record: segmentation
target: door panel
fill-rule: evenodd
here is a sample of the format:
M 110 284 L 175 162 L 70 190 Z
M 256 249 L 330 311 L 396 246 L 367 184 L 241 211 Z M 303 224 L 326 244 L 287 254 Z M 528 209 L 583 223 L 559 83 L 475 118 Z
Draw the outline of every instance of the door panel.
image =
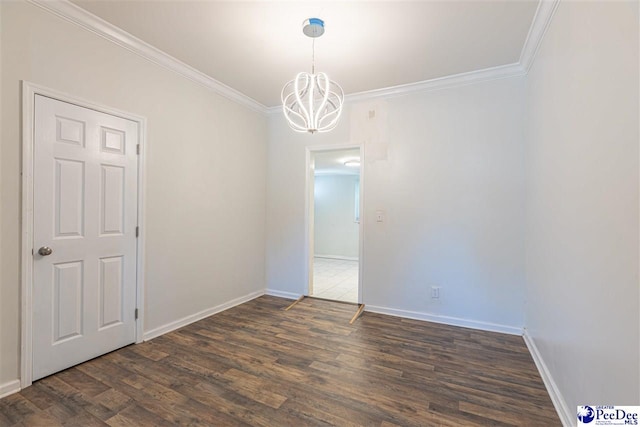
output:
M 136 273 L 136 239 L 138 184 L 138 161 L 136 151 L 138 140 L 138 123 L 36 94 L 35 101 L 33 317 L 33 376 L 35 380 L 131 343 L 135 341 Z M 52 248 L 49 255 L 39 255 L 39 248 Z
M 101 235 L 120 235 L 124 233 L 124 209 L 125 189 L 124 185 L 125 181 L 125 168 L 117 166 L 101 164 L 101 196 L 100 201 Z
M 84 229 L 84 208 L 85 204 L 84 195 L 84 184 L 85 180 L 84 163 L 79 161 L 63 159 L 55 159 L 55 179 L 54 183 L 55 199 L 54 214 L 56 227 L 55 234 L 55 238 L 78 237 L 82 237 Z
M 83 261 L 76 262 L 60 263 L 53 266 L 54 270 L 53 297 L 53 328 L 54 332 L 53 343 L 56 344 L 65 340 L 80 336 L 82 332 L 83 308 L 83 303 L 82 294 L 84 277 L 83 276 Z
M 123 318 L 122 308 L 123 308 L 123 256 L 100 258 L 100 288 L 101 292 L 100 297 L 100 328 L 102 328 L 121 323 Z

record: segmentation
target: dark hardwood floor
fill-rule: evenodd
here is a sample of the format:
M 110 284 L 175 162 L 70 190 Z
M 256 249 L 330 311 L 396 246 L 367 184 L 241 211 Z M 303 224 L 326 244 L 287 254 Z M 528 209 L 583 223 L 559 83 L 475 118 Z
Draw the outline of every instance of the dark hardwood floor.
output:
M 50 426 L 63 425 L 86 426 L 167 426 L 172 425 L 247 426 L 422 426 L 511 425 L 558 426 L 560 422 L 522 338 L 381 315 L 365 312 L 352 326 L 348 323 L 358 306 L 306 298 L 288 311 L 283 310 L 292 301 L 264 296 L 140 345 L 132 345 L 36 382 L 29 388 L 0 400 L 0 426 Z

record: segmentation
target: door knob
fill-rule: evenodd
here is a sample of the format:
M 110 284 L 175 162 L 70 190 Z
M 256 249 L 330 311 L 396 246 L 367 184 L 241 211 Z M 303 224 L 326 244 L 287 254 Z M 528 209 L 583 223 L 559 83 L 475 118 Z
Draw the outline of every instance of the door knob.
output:
M 51 254 L 52 254 L 53 250 L 50 247 L 44 246 L 40 248 L 39 247 L 38 254 L 42 256 L 47 256 Z

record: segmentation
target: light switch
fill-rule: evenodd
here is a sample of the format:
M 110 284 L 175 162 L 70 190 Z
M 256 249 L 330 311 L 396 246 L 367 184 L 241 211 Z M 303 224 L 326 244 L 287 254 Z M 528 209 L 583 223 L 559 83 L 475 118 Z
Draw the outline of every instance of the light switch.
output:
M 376 222 L 384 222 L 384 211 L 378 210 L 380 211 L 376 211 Z

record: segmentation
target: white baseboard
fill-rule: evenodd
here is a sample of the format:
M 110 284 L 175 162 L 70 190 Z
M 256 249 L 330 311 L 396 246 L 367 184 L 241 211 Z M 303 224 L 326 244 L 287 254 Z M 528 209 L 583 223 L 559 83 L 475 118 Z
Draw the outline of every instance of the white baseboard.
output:
M 266 289 L 264 293 L 267 295 L 284 298 L 293 300 L 297 299 L 302 295 L 289 292 L 282 291 L 271 289 Z
M 21 389 L 20 384 L 20 380 L 16 379 L 5 383 L 4 384 L 0 384 L 0 398 L 2 398 L 20 391 Z
M 244 303 L 261 296 L 264 295 L 264 291 L 256 291 L 244 296 L 232 300 L 214 307 L 206 309 L 194 314 L 186 316 L 175 321 L 151 330 L 147 331 L 143 334 L 143 340 L 147 341 L 205 318 L 233 307 Z
M 365 311 L 395 316 L 412 319 L 463 327 L 480 330 L 503 333 L 513 335 L 522 335 L 523 331 L 522 327 L 517 327 L 497 324 L 453 317 L 437 315 L 421 312 L 416 312 L 384 307 L 374 306 L 366 304 Z
M 335 259 L 342 260 L 357 261 L 360 259 L 357 257 L 352 257 L 339 255 L 323 254 L 315 254 L 314 257 L 317 258 L 322 258 Z
M 525 327 L 523 335 L 524 340 L 530 352 L 543 381 L 554 406 L 564 427 L 570 427 L 575 425 L 576 419 L 573 411 L 570 411 L 565 401 L 542 357 L 533 339 Z

